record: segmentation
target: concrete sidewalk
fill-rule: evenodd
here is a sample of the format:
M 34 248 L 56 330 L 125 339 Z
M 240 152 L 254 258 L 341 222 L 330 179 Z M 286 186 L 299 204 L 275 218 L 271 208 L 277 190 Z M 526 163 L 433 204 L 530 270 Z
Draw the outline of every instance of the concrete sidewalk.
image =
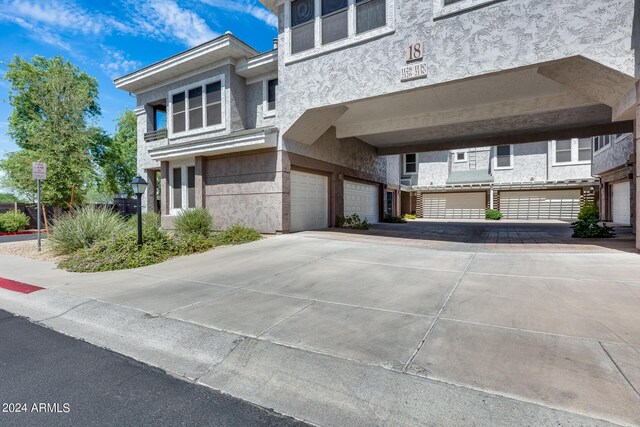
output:
M 90 274 L 65 273 L 44 262 L 0 256 L 0 276 L 49 288 L 27 296 L 0 289 L 0 307 L 189 379 L 297 418 L 320 425 L 600 425 L 604 420 L 627 425 L 640 424 L 640 317 L 637 308 L 640 297 L 640 262 L 638 256 L 624 253 L 588 254 L 502 254 L 435 251 L 421 248 L 310 237 L 304 234 L 269 238 L 249 245 L 225 248 L 133 271 Z

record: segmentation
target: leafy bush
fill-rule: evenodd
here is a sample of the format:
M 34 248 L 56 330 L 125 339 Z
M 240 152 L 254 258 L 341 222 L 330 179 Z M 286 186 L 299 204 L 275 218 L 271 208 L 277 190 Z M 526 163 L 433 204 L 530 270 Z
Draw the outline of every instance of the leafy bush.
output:
M 226 230 L 219 233 L 215 236 L 215 243 L 218 245 L 234 245 L 256 241 L 262 239 L 262 235 L 254 229 L 246 227 L 240 224 L 235 224 Z
M 384 219 L 383 218 L 383 222 L 390 223 L 407 223 L 407 220 L 402 217 L 386 215 Z
M 109 238 L 99 241 L 90 247 L 79 250 L 68 258 L 59 263 L 58 267 L 74 272 L 97 272 L 136 268 L 163 262 L 176 254 L 175 244 L 169 236 L 165 235 L 157 239 L 145 241 L 142 246 L 138 247 L 135 233 L 127 230 L 113 235 Z
M 8 211 L 0 215 L 0 232 L 15 232 L 20 231 L 26 229 L 29 225 L 30 221 L 29 217 L 25 214 L 21 212 L 12 211 Z
M 485 219 L 488 220 L 499 220 L 503 217 L 502 213 L 498 210 L 492 209 L 488 209 L 486 210 Z
M 357 214 L 355 213 L 347 217 L 341 216 L 336 216 L 336 226 L 340 228 L 348 228 L 361 230 L 365 230 L 369 229 L 369 224 L 367 218 L 362 218 Z
M 203 208 L 195 208 L 182 211 L 177 217 L 174 222 L 174 226 L 176 233 L 184 235 L 193 234 L 197 234 L 205 237 L 210 236 L 213 228 L 213 218 L 210 212 Z
M 55 254 L 60 255 L 69 254 L 81 249 L 91 247 L 95 242 L 106 239 L 114 235 L 121 234 L 126 227 L 125 222 L 119 214 L 109 209 L 89 206 L 80 208 L 69 214 L 56 218 L 54 225 L 51 229 L 48 240 L 52 250 Z
M 167 234 L 161 227 L 161 215 L 153 212 L 147 212 L 142 214 L 142 225 L 143 241 L 150 240 L 155 240 Z M 137 215 L 132 215 L 127 222 L 128 228 L 137 235 Z
M 588 202 L 581 209 L 578 215 L 578 220 L 571 225 L 573 232 L 572 237 L 577 238 L 605 238 L 614 237 L 615 233 L 613 228 L 603 224 L 599 226 L 599 212 L 598 208 L 594 203 Z
M 414 214 L 404 214 L 403 217 L 404 219 L 413 220 L 414 220 L 418 217 Z

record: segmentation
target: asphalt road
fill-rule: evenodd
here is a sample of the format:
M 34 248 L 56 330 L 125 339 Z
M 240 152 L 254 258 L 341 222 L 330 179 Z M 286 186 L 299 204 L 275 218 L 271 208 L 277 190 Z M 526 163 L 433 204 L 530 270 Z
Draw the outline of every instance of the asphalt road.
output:
M 182 381 L 131 359 L 31 323 L 0 310 L 0 426 L 87 426 L 120 425 L 257 426 L 301 426 L 305 424 L 201 386 Z
M 0 243 L 4 243 L 24 241 L 37 240 L 37 233 L 31 234 L 22 234 L 8 235 L 4 235 L 0 236 Z M 41 233 L 42 239 L 46 239 L 46 233 Z

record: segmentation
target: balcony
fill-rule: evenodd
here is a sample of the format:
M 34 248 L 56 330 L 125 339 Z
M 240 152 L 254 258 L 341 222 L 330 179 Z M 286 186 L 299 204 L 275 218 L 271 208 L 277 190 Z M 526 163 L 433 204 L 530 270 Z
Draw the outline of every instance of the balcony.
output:
M 162 140 L 167 138 L 167 130 L 166 128 L 162 128 L 154 131 L 148 132 L 144 134 L 144 141 L 147 142 L 152 142 Z

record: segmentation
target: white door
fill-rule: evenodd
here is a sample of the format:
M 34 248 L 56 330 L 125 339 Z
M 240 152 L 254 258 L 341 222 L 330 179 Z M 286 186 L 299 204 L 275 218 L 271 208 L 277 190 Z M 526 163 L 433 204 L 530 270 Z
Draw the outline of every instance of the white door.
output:
M 518 191 L 500 191 L 500 210 L 505 219 L 542 220 L 575 220 L 580 210 L 580 199 L 581 193 L 579 189 L 565 189 L 561 190 L 540 190 Z
M 291 201 L 291 221 L 290 232 L 306 230 L 319 229 L 328 227 L 328 180 L 327 176 L 296 171 L 291 171 L 291 191 L 290 195 Z
M 379 185 L 365 184 L 344 180 L 344 213 L 346 217 L 356 213 L 362 218 L 366 218 L 370 224 L 379 222 Z
M 630 212 L 630 182 L 626 182 L 613 184 L 612 189 L 612 221 L 617 224 L 624 225 L 631 225 Z
M 463 193 L 439 193 L 423 194 L 422 198 L 423 218 L 440 219 L 484 219 L 486 206 L 486 192 L 465 192 Z

